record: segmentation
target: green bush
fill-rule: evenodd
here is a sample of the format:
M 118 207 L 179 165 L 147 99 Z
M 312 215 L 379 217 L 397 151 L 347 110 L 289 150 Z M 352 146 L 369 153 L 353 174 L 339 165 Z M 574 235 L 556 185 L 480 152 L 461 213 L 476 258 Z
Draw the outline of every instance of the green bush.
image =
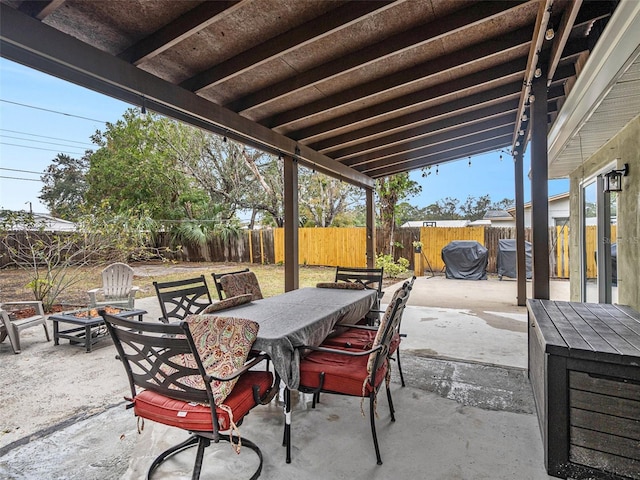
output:
M 395 262 L 392 256 L 388 255 L 381 254 L 376 257 L 376 268 L 383 268 L 385 277 L 395 278 L 408 271 L 408 268 L 410 264 L 409 260 L 403 257 L 399 258 L 397 262 Z

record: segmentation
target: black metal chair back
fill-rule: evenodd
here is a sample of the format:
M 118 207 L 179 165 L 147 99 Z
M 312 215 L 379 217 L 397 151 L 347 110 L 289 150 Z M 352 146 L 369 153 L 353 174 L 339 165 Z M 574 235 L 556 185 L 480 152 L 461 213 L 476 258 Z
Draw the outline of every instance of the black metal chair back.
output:
M 200 275 L 202 276 L 189 279 L 169 282 L 153 282 L 159 302 L 162 313 L 161 321 L 166 322 L 173 320 L 183 320 L 187 315 L 200 313 L 213 302 L 212 301 L 204 275 Z
M 359 283 L 363 285 L 368 289 L 372 289 L 377 291 L 377 298 L 372 307 L 372 311 L 365 316 L 364 323 L 369 325 L 373 325 L 377 323 L 379 319 L 378 313 L 373 312 L 380 309 L 380 300 L 384 294 L 382 291 L 383 281 L 383 268 L 351 268 L 338 266 L 336 269 L 335 279 L 336 283 L 340 281 L 354 283 Z
M 104 310 L 98 310 L 104 320 L 128 376 L 131 392 L 131 405 L 136 416 L 190 431 L 191 435 L 184 441 L 162 452 L 150 465 L 146 479 L 168 458 L 188 448 L 198 446 L 192 478 L 198 480 L 202 467 L 205 449 L 212 442 L 226 441 L 249 448 L 257 454 L 260 460 L 259 466 L 251 479 L 258 479 L 262 468 L 262 455 L 259 448 L 250 440 L 228 433 L 220 433 L 231 428 L 221 428 L 222 421 L 239 425 L 249 410 L 259 404 L 266 404 L 277 390 L 273 375 L 269 372 L 250 371 L 252 367 L 264 360 L 264 356 L 256 357 L 234 372 L 228 372 L 224 378 L 219 378 L 207 373 L 187 322 L 175 322 L 171 324 L 134 321 L 107 314 Z M 216 404 L 211 384 L 212 380 L 228 381 L 239 378 L 222 407 Z M 230 418 L 221 420 L 219 416 L 227 412 Z M 253 398 L 253 404 L 248 404 L 247 397 Z M 176 410 L 183 412 L 184 416 L 176 415 Z M 195 377 L 201 378 L 202 382 L 194 382 Z
M 391 420 L 395 422 L 395 411 L 389 386 L 389 353 L 392 338 L 408 298 L 408 290 L 403 286 L 397 291 L 387 309 L 381 325 L 371 347 L 367 350 L 343 348 L 307 347 L 310 353 L 301 360 L 301 382 L 298 389 L 303 392 L 314 394 L 312 406 L 314 408 L 321 392 L 369 398 L 370 422 L 373 441 L 378 465 L 382 464 L 375 423 L 376 414 L 375 409 L 377 393 L 384 383 L 390 410 Z M 285 444 L 289 450 L 291 443 L 290 434 L 285 428 Z M 353 388 L 354 378 L 365 380 L 361 387 Z M 345 376 L 350 376 L 349 381 L 345 381 Z M 380 370 L 386 365 L 386 370 Z
M 378 298 L 382 297 L 383 268 L 351 268 L 338 266 L 336 269 L 335 280 L 336 282 L 340 281 L 363 284 L 368 289 L 373 289 L 378 291 Z
M 233 275 L 241 273 L 250 272 L 249 268 L 245 268 L 245 269 L 237 271 L 230 272 L 216 273 L 211 274 L 213 278 L 216 289 L 219 299 L 219 300 L 223 300 L 224 298 L 223 294 L 224 290 L 220 282 L 221 278 L 226 275 Z

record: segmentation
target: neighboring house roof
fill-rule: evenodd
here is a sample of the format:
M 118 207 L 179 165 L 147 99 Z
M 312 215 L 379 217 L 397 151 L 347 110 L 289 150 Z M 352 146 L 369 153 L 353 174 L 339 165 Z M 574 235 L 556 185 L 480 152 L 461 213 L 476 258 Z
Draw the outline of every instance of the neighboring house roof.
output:
M 565 192 L 560 194 L 554 195 L 549 197 L 548 201 L 550 204 L 555 202 L 569 198 L 570 194 L 570 192 Z M 515 206 L 508 209 L 507 212 L 511 214 L 511 215 L 515 215 Z M 528 202 L 524 204 L 524 208 L 526 209 L 530 209 L 531 207 L 531 202 Z
M 46 231 L 56 231 L 54 232 L 73 231 L 77 230 L 74 222 L 69 221 L 55 217 L 45 213 L 37 213 L 33 213 L 34 224 L 37 225 L 37 229 L 41 228 Z M 24 229 L 24 225 L 20 227 L 16 229 Z
M 476 220 L 469 222 L 468 226 L 482 226 L 486 225 L 490 226 L 492 222 L 491 220 L 485 219 L 480 219 Z
M 514 220 L 514 218 L 508 211 L 504 210 L 488 210 L 484 216 L 483 219 L 491 221 L 508 220 Z
M 469 226 L 470 223 L 469 220 L 424 220 L 422 221 L 409 221 L 404 223 L 400 228 L 421 227 L 425 226 L 448 227 L 464 227 Z

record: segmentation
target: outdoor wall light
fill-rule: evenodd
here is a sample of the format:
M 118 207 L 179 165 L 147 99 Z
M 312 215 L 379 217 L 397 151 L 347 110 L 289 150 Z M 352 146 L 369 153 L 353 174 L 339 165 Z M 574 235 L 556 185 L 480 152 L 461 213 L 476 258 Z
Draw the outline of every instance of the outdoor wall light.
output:
M 605 193 L 616 192 L 622 191 L 622 177 L 628 175 L 629 171 L 629 167 L 627 163 L 625 163 L 623 168 L 618 170 L 614 169 L 607 173 L 603 177 L 603 189 Z

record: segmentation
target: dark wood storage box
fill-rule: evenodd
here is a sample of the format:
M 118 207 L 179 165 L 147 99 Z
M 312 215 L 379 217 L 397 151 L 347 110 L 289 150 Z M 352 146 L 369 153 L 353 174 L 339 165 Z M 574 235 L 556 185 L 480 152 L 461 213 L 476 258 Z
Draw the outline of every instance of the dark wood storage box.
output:
M 640 314 L 626 306 L 529 299 L 527 303 L 529 318 L 529 375 L 533 390 L 545 454 L 545 464 L 548 474 L 562 478 L 640 479 Z

